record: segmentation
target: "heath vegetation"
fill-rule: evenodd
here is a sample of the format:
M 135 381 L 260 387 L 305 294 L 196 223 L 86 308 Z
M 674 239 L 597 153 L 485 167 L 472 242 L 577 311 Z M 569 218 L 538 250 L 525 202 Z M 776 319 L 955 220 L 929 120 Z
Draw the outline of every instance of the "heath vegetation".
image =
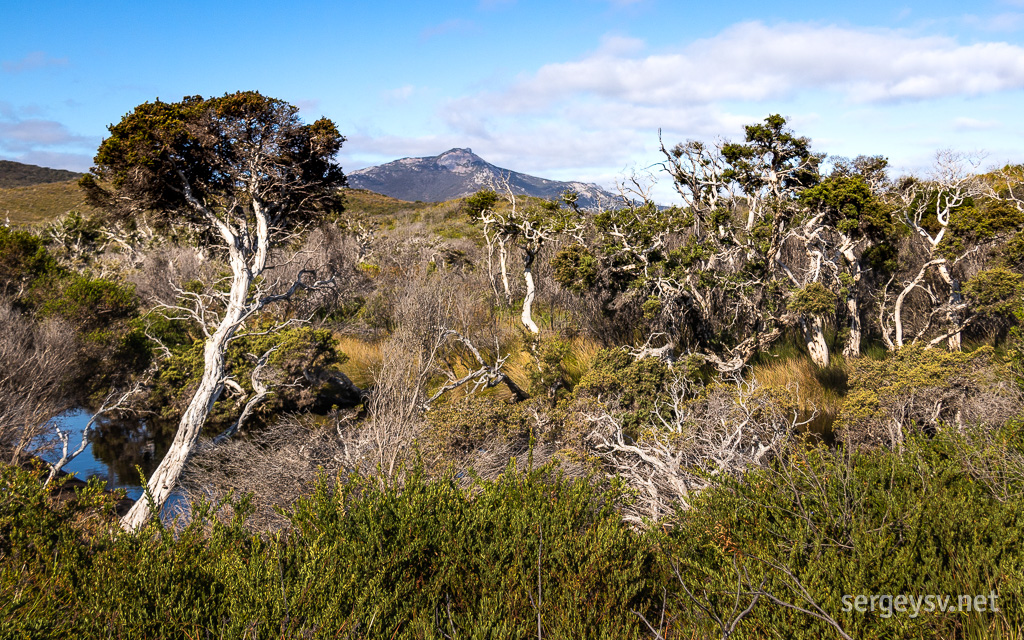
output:
M 883 157 L 830 158 L 774 115 L 744 128 L 737 142 L 662 144 L 662 173 L 624 179 L 618 201 L 582 210 L 571 192 L 554 202 L 518 195 L 506 183 L 445 203 L 408 203 L 349 188 L 333 158 L 345 140 L 328 119 L 303 124 L 294 106 L 253 92 L 142 104 L 111 128 L 81 186 L 86 206 L 41 223 L 0 226 L 0 559 L 0 631 L 6 637 L 201 638 L 543 638 L 1018 638 L 1024 635 L 1024 441 L 1021 429 L 1024 378 L 1024 170 L 985 167 L 973 156 L 942 150 L 926 175 L 895 176 Z M 144 475 L 145 495 L 128 509 L 96 479 L 77 487 L 59 470 L 88 443 L 131 475 Z M 851 612 L 844 595 L 993 595 L 998 611 Z M 83 432 L 73 434 L 52 419 L 77 407 L 95 414 Z M 672 207 L 652 201 L 653 179 L 670 181 L 680 198 Z M 188 496 L 188 505 L 164 505 L 173 491 Z M 156 467 L 132 471 L 147 456 Z

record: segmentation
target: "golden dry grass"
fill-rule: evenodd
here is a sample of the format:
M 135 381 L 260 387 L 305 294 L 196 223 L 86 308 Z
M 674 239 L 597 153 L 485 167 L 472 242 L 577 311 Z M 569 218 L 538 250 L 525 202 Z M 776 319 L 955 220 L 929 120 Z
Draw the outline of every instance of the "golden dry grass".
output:
M 342 371 L 358 386 L 364 389 L 372 385 L 371 370 L 381 362 L 381 350 L 379 344 L 362 340 L 351 336 L 337 336 L 340 350 L 348 356 L 348 360 L 341 366 Z
M 796 357 L 758 365 L 753 368 L 754 379 L 763 386 L 789 389 L 796 399 L 799 408 L 803 411 L 817 410 L 820 414 L 836 415 L 842 403 L 841 381 L 845 379 L 846 363 L 839 357 L 833 360 L 829 367 L 822 369 L 805 357 Z
M 569 351 L 567 356 L 563 361 L 563 365 L 571 386 L 575 386 L 587 371 L 592 367 L 597 354 L 603 347 L 597 342 L 585 337 L 576 337 L 569 340 Z M 522 349 L 507 362 L 503 370 L 517 385 L 524 389 L 528 389 L 530 385 L 530 377 L 537 367 L 535 355 L 527 349 Z
M 98 211 L 86 203 L 84 194 L 73 180 L 67 182 L 51 183 L 20 187 L 0 189 L 0 221 L 9 218 L 12 226 L 25 227 L 41 225 L 55 220 L 71 211 L 77 211 L 84 215 L 90 215 Z

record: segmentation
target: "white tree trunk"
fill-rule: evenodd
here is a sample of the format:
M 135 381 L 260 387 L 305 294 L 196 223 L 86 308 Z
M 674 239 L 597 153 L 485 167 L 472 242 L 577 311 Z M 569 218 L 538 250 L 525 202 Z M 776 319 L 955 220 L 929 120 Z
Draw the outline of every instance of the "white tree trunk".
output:
M 499 259 L 501 275 L 507 304 L 511 306 L 513 301 L 508 275 L 508 269 L 507 265 L 508 253 L 505 240 L 499 236 L 498 240 L 499 244 Z
M 161 509 L 175 487 L 187 460 L 198 440 L 202 427 L 222 389 L 226 362 L 225 355 L 227 344 L 241 323 L 247 309 L 248 290 L 252 282 L 252 273 L 240 252 L 233 245 L 230 252 L 233 278 L 228 305 L 223 318 L 217 329 L 207 340 L 204 347 L 204 369 L 199 385 L 182 417 L 170 448 L 157 468 L 147 482 L 148 496 L 141 497 L 121 520 L 121 527 L 129 531 L 136 531 L 146 523 L 150 516 L 150 498 L 157 510 Z M 265 259 L 265 252 L 257 251 L 256 259 Z M 263 271 L 260 263 L 257 271 Z
M 829 351 L 824 335 L 824 323 L 820 316 L 811 316 L 811 318 L 802 317 L 800 321 L 804 339 L 813 362 L 820 367 L 826 367 L 829 363 Z
M 529 330 L 532 334 L 540 334 L 539 328 L 532 319 L 532 305 L 536 294 L 534 281 L 531 270 L 535 255 L 527 251 L 524 256 L 524 277 L 526 284 L 526 295 L 524 299 L 521 318 L 522 322 Z
M 850 317 L 849 336 L 843 350 L 843 355 L 847 358 L 857 358 L 860 354 L 860 348 L 862 336 L 862 330 L 857 297 L 854 295 L 849 295 L 846 300 L 847 312 Z
M 957 327 L 960 323 L 961 319 L 959 313 L 953 310 L 962 302 L 962 298 L 960 282 L 952 278 L 948 268 L 947 264 L 943 263 L 938 268 L 940 276 L 947 284 L 950 288 L 950 294 L 948 303 L 951 310 L 947 313 L 947 317 L 950 327 Z M 962 333 L 958 331 L 949 335 L 948 342 L 948 347 L 950 351 L 961 351 L 962 345 Z
M 853 282 L 850 286 L 846 302 L 847 312 L 850 317 L 850 323 L 849 327 L 850 333 L 843 350 L 844 358 L 859 358 L 862 338 L 862 330 L 857 293 L 857 289 L 862 276 L 862 271 L 854 250 L 855 243 L 847 235 L 841 235 L 842 245 L 840 252 L 853 272 Z

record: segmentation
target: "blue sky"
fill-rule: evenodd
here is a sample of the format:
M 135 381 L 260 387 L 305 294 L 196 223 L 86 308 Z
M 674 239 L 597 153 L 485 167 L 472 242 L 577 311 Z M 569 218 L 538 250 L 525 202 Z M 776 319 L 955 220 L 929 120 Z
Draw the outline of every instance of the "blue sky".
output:
M 42 0 L 5 7 L 0 25 L 0 158 L 84 171 L 108 126 L 141 102 L 252 89 L 300 105 L 304 118 L 331 117 L 348 140 L 339 160 L 349 170 L 408 156 L 433 155 L 454 147 L 468 147 L 497 165 L 549 178 L 590 180 L 610 187 L 624 175 L 658 163 L 658 128 L 666 141 L 741 137 L 742 126 L 779 112 L 820 151 L 835 155 L 882 154 L 901 171 L 925 172 L 935 150 L 984 151 L 986 166 L 1024 160 L 1024 0 L 985 0 L 971 5 L 943 0 L 905 3 L 703 2 L 656 0 L 571 0 L 556 3 L 525 0 L 478 0 L 446 3 L 296 2 L 57 2 Z M 655 191 L 668 200 L 670 189 L 663 177 Z

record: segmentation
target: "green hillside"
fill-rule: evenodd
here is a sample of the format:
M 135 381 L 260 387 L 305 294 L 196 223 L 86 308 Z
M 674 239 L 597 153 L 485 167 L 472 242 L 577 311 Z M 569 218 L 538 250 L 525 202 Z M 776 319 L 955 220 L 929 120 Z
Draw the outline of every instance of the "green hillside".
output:
M 84 194 L 78 187 L 74 180 L 8 188 L 0 188 L 0 221 L 9 219 L 13 226 L 31 226 L 49 221 L 74 210 L 84 214 L 92 213 L 96 210 L 86 203 Z

